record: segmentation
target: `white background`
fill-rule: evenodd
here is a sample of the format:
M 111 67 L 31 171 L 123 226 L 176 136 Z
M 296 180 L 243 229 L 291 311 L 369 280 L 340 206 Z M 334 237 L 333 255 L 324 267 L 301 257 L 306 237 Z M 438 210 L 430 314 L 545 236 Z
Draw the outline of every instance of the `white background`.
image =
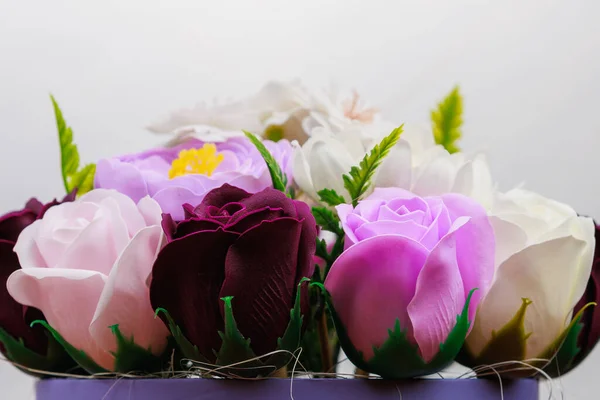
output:
M 598 25 L 600 4 L 597 0 L 547 1 L 348 1 L 178 1 L 124 0 L 95 2 L 75 0 L 16 1 L 0 0 L 0 212 L 18 208 L 32 195 L 46 201 L 62 194 L 57 143 L 49 93 L 56 95 L 75 134 L 83 160 L 90 161 L 124 152 L 140 150 L 160 142 L 143 127 L 176 107 L 191 106 L 201 100 L 243 96 L 256 91 L 267 79 L 301 78 L 309 85 L 325 85 L 333 80 L 341 86 L 357 89 L 365 98 L 382 109 L 389 120 L 415 122 L 426 121 L 431 107 L 457 83 L 465 96 L 464 150 L 486 150 L 499 185 L 505 189 L 522 182 L 529 188 L 572 205 L 578 212 L 600 218 L 600 36 Z M 595 399 L 600 388 L 596 372 L 600 366 L 600 350 L 596 351 L 578 370 L 561 379 L 567 399 Z M 0 399 L 33 399 L 33 381 L 9 366 L 0 364 Z

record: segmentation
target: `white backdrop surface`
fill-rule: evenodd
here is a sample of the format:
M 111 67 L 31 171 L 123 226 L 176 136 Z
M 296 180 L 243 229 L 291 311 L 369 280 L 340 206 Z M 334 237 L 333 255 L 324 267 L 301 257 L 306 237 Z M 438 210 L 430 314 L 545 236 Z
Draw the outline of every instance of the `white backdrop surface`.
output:
M 121 153 L 140 150 L 161 141 L 146 131 L 143 127 L 176 108 L 192 106 L 199 101 L 244 96 L 255 92 L 266 80 L 300 78 L 310 86 L 324 86 L 333 81 L 342 87 L 354 88 L 393 121 L 420 122 L 428 120 L 430 109 L 457 83 L 465 96 L 465 122 L 462 148 L 466 151 L 484 150 L 489 156 L 493 174 L 503 190 L 523 182 L 527 188 L 572 205 L 577 211 L 600 219 L 600 29 L 598 23 L 600 4 L 597 0 L 423 1 L 257 1 L 142 0 L 87 2 L 72 0 L 19 1 L 0 0 L 0 213 L 20 207 L 31 195 L 46 200 L 62 195 L 57 142 L 49 93 L 55 94 L 75 135 L 83 159 L 87 161 Z M 600 380 L 595 379 L 600 363 L 600 350 L 596 351 L 579 369 L 559 380 L 567 399 L 594 399 L 600 389 Z M 0 399 L 33 399 L 33 380 L 9 366 L 0 363 Z

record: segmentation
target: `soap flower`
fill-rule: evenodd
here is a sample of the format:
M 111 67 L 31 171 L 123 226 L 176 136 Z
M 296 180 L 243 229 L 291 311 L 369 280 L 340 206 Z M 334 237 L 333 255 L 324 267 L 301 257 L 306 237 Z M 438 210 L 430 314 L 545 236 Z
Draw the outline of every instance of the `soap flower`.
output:
M 471 197 L 480 203 L 487 209 L 491 204 L 494 189 L 486 158 L 481 154 L 470 156 L 460 153 L 449 154 L 442 146 L 435 145 L 430 128 L 417 125 L 404 126 L 400 139 L 375 173 L 372 187 L 399 187 L 410 191 L 420 196 L 437 196 L 449 193 L 458 193 Z M 375 133 L 367 133 L 364 126 L 348 125 L 338 133 L 321 127 L 314 129 L 309 140 L 303 145 L 295 144 L 293 156 L 293 175 L 296 183 L 303 193 L 315 202 L 319 201 L 318 191 L 325 189 L 332 189 L 349 200 L 350 196 L 345 188 L 342 176 L 350 171 L 351 167 L 358 165 L 364 157 L 391 129 L 380 129 Z
M 30 199 L 23 209 L 8 213 L 0 217 L 0 327 L 8 335 L 28 349 L 44 358 L 49 357 L 53 359 L 43 360 L 49 364 L 39 365 L 35 363 L 41 358 L 30 358 L 18 357 L 24 355 L 14 352 L 2 342 L 7 339 L 0 340 L 0 351 L 10 360 L 29 368 L 40 369 L 44 367 L 53 369 L 61 360 L 56 359 L 57 354 L 49 354 L 48 339 L 41 326 L 29 327 L 34 320 L 43 320 L 44 316 L 38 309 L 18 303 L 11 297 L 7 289 L 6 283 L 10 275 L 21 268 L 17 255 L 14 251 L 14 247 L 21 232 L 27 227 L 44 216 L 47 211 L 52 207 L 65 202 L 74 201 L 75 193 L 67 195 L 61 202 L 55 200 L 44 205 L 35 198 Z
M 206 143 L 195 139 L 191 139 L 173 148 L 160 148 L 114 158 L 100 160 L 97 164 L 95 178 L 95 188 L 115 189 L 127 195 L 135 202 L 146 196 L 152 197 L 161 207 L 164 213 L 169 213 L 174 219 L 179 220 L 184 218 L 182 204 L 199 204 L 209 191 L 226 183 L 236 186 L 253 193 L 260 191 L 272 185 L 270 174 L 263 158 L 253 144 L 245 137 L 235 137 L 219 143 Z M 264 141 L 264 145 L 271 153 L 291 182 L 291 144 L 283 140 L 278 142 Z
M 372 194 L 360 202 L 356 208 L 345 204 L 336 207 L 345 233 L 345 250 L 333 264 L 325 281 L 337 319 L 336 327 L 344 350 L 354 364 L 367 371 L 379 374 L 386 378 L 404 378 L 434 373 L 448 365 L 459 351 L 481 298 L 486 294 L 493 278 L 495 242 L 493 230 L 483 207 L 468 197 L 457 194 L 421 198 L 405 190 L 397 188 L 376 188 Z M 393 356 L 400 351 L 404 356 Z
M 321 90 L 310 90 L 299 81 L 295 80 L 290 82 L 273 81 L 266 83 L 256 94 L 240 100 L 211 105 L 201 103 L 190 109 L 182 109 L 173 113 L 165 120 L 150 125 L 149 130 L 158 133 L 169 133 L 173 136 L 170 143 L 177 144 L 191 136 L 207 141 L 207 136 L 222 135 L 232 136 L 244 129 L 264 138 L 276 141 L 282 139 L 295 140 L 302 144 L 310 137 L 313 128 L 321 127 L 338 132 L 348 124 L 364 126 L 367 136 L 377 130 L 368 128 L 378 126 L 382 121 L 379 110 L 368 105 L 360 97 L 357 92 L 345 93 L 334 87 Z
M 472 331 L 466 341 L 460 362 L 470 367 L 506 362 L 539 359 L 552 360 L 572 326 L 573 310 L 583 296 L 591 274 L 595 242 L 594 236 L 595 230 L 593 220 L 579 215 L 569 206 L 523 189 L 514 189 L 505 193 L 498 193 L 489 214 L 497 239 L 495 280 L 484 300 L 480 303 Z M 537 366 L 542 368 L 548 362 L 538 363 L 530 361 Z M 505 369 L 515 368 L 511 365 Z
M 164 215 L 163 225 L 168 241 L 158 256 L 153 268 L 150 295 L 153 309 L 165 309 L 184 335 L 206 360 L 214 363 L 221 348 L 222 338 L 218 332 L 225 332 L 225 298 L 232 297 L 231 308 L 240 333 L 249 340 L 251 349 L 256 356 L 261 356 L 278 349 L 278 339 L 283 336 L 290 322 L 290 310 L 294 307 L 298 286 L 303 278 L 313 276 L 317 228 L 309 208 L 305 203 L 287 198 L 284 193 L 270 188 L 254 194 L 226 184 L 207 193 L 200 205 L 184 205 L 186 217 L 182 222 L 174 222 L 170 216 Z M 294 351 L 298 345 L 297 341 L 287 350 Z
M 22 268 L 13 272 L 7 280 L 8 293 L 19 303 L 42 311 L 48 323 L 69 344 L 85 353 L 100 367 L 110 371 L 115 369 L 115 353 L 117 349 L 117 340 L 110 327 L 116 325 L 125 338 L 134 340 L 137 345 L 160 356 L 167 345 L 168 331 L 160 319 L 156 319 L 150 304 L 148 280 L 155 257 L 162 245 L 164 236 L 161 226 L 161 211 L 159 205 L 149 197 L 144 197 L 136 204 L 128 197 L 113 190 L 97 189 L 89 192 L 73 202 L 65 203 L 50 208 L 41 219 L 36 220 L 22 231 L 14 248 Z

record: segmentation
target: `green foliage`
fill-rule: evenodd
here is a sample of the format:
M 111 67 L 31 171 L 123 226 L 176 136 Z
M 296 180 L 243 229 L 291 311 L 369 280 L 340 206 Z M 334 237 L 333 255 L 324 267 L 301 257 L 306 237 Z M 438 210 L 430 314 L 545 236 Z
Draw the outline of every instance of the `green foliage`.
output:
M 115 371 L 125 373 L 138 372 L 151 373 L 162 371 L 163 361 L 161 358 L 154 355 L 149 349 L 147 350 L 135 344 L 133 336 L 129 339 L 125 338 L 120 331 L 117 324 L 110 327 L 117 343 L 117 350 L 113 354 L 115 357 Z
M 456 144 L 457 140 L 461 138 L 462 134 L 460 129 L 462 125 L 463 101 L 458 87 L 455 87 L 446 97 L 443 101 L 438 104 L 437 109 L 431 111 L 431 116 L 434 138 L 436 143 L 443 146 L 449 153 L 454 153 L 460 151 Z
M 285 193 L 287 184 L 287 178 L 274 158 L 269 151 L 264 145 L 260 139 L 250 132 L 244 131 L 246 136 L 253 144 L 257 149 L 265 161 L 271 177 L 273 186 L 276 189 L 281 191 Z
M 31 326 L 39 324 L 46 328 L 57 342 L 61 345 L 71 358 L 82 368 L 91 374 L 108 372 L 106 370 L 98 365 L 82 350 L 77 349 L 69 343 L 53 328 L 45 321 L 41 320 L 37 320 L 32 322 Z
M 80 157 L 77 147 L 73 141 L 73 133 L 71 128 L 67 125 L 59 106 L 53 96 L 50 97 L 53 104 L 58 132 L 61 156 L 61 166 L 63 182 L 66 191 L 69 193 L 76 189 L 78 194 L 81 195 L 89 191 L 93 188 L 93 181 L 96 167 L 95 164 L 88 164 L 80 168 Z
M 301 340 L 302 334 L 303 316 L 301 310 L 301 299 L 302 287 L 304 283 L 310 280 L 307 278 L 303 278 L 298 285 L 293 309 L 290 312 L 290 321 L 282 337 L 278 339 L 278 350 L 284 350 L 293 353 L 299 348 Z M 290 354 L 281 353 L 271 356 L 266 363 L 268 365 L 273 365 L 280 367 L 288 363 L 291 358 Z M 304 289 L 308 290 L 307 285 Z
M 233 298 L 232 296 L 228 296 L 221 299 L 224 303 L 224 332 L 218 332 L 223 342 L 217 357 L 217 365 L 229 365 L 251 359 L 256 357 L 250 346 L 250 340 L 243 337 L 237 328 L 237 324 L 233 315 L 232 306 L 231 302 Z
M 464 342 L 470 324 L 468 320 L 468 310 L 471 298 L 475 289 L 470 292 L 466 300 L 461 314 L 457 316 L 456 324 L 444 343 L 440 344 L 440 351 L 428 364 L 421 358 L 418 347 L 413 344 L 407 339 L 406 331 L 401 328 L 398 318 L 393 328 L 388 331 L 388 338 L 380 348 L 373 348 L 374 356 L 369 360 L 365 360 L 362 353 L 355 349 L 343 325 L 336 312 L 330 297 L 323 285 L 318 283 L 312 283 L 322 290 L 325 296 L 328 308 L 331 313 L 341 345 L 349 359 L 358 367 L 365 371 L 375 373 L 386 379 L 402 379 L 433 374 L 443 369 L 452 363 Z
M 365 156 L 358 166 L 353 166 L 348 175 L 343 175 L 344 186 L 350 194 L 353 206 L 357 206 L 359 200 L 369 187 L 373 176 L 376 170 L 382 162 L 385 157 L 397 143 L 403 130 L 403 125 L 394 130 L 372 149 L 370 153 Z
M 344 233 L 340 226 L 340 222 L 338 217 L 330 210 L 326 208 L 322 207 L 312 207 L 312 213 L 318 225 L 319 225 L 324 229 L 331 232 L 335 233 L 337 235 L 343 235 Z
M 0 328 L 0 342 L 5 350 L 8 360 L 27 368 L 34 369 L 39 371 L 66 372 L 74 367 L 74 362 L 51 335 L 48 339 L 48 346 L 46 355 L 41 355 L 27 348 L 22 339 L 16 339 L 7 333 L 4 329 Z M 36 372 L 31 372 L 23 368 L 23 371 L 37 376 Z
M 331 189 L 323 189 L 317 192 L 318 196 L 319 194 L 320 201 L 330 206 L 334 206 L 346 203 L 346 201 L 343 196 L 339 195 L 335 190 Z

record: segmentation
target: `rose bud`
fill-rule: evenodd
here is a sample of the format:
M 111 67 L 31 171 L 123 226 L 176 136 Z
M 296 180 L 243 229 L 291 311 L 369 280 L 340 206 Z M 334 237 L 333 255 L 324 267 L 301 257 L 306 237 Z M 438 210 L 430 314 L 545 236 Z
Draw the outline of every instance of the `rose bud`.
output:
M 507 376 L 530 376 L 538 373 L 537 368 L 554 368 L 559 360 L 571 360 L 577 348 L 577 327 L 581 314 L 574 313 L 574 308 L 583 295 L 589 280 L 592 266 L 594 247 L 594 222 L 589 218 L 578 216 L 570 206 L 522 189 L 514 189 L 505 193 L 498 193 L 489 214 L 497 239 L 495 280 L 488 293 L 479 306 L 472 331 L 467 339 L 458 361 L 469 367 L 492 365 L 495 369 L 481 370 L 477 372 L 495 376 L 497 371 Z M 535 367 L 529 369 L 520 361 Z
M 317 230 L 314 218 L 305 203 L 287 198 L 282 192 L 269 188 L 255 194 L 251 194 L 239 188 L 226 184 L 209 192 L 197 207 L 184 205 L 186 219 L 175 223 L 168 214 L 163 217 L 163 225 L 168 241 L 154 264 L 150 291 L 152 307 L 165 309 L 171 315 L 170 328 L 177 340 L 179 334 L 173 329 L 176 324 L 186 339 L 198 349 L 196 354 L 183 352 L 186 357 L 223 365 L 270 353 L 279 348 L 280 339 L 288 332 L 295 331 L 287 350 L 294 351 L 298 348 L 301 326 L 296 320 L 292 329 L 290 311 L 298 304 L 298 286 L 302 279 L 311 277 L 314 271 L 313 257 L 315 253 Z M 242 354 L 227 354 L 231 331 L 235 331 L 231 312 L 241 334 L 250 341 L 249 349 L 244 343 Z
M 8 292 L 6 285 L 7 280 L 10 275 L 21 268 L 17 255 L 14 251 L 14 247 L 21 232 L 35 221 L 43 217 L 49 208 L 61 203 L 55 200 L 45 205 L 41 203 L 36 199 L 30 199 L 22 210 L 11 212 L 0 217 L 0 350 L 7 359 L 28 368 L 57 371 L 69 363 L 63 352 L 50 352 L 49 346 L 56 345 L 49 340 L 41 326 L 31 328 L 30 324 L 35 320 L 43 320 L 44 316 L 38 309 L 20 304 L 13 299 Z M 75 193 L 65 196 L 62 202 L 74 201 Z
M 136 204 L 128 197 L 113 190 L 97 189 L 89 192 L 73 202 L 61 204 L 50 209 L 44 216 L 23 230 L 14 248 L 23 268 L 12 273 L 7 282 L 9 294 L 20 303 L 40 309 L 46 318 L 49 330 L 79 364 L 89 372 L 115 371 L 128 372 L 138 367 L 145 368 L 157 367 L 148 363 L 151 357 L 143 358 L 144 365 L 131 365 L 120 345 L 125 340 L 125 348 L 131 349 L 134 344 L 141 348 L 133 352 L 138 356 L 145 350 L 159 356 L 165 349 L 169 332 L 160 319 L 155 319 L 149 298 L 148 279 L 156 256 L 164 238 L 161 226 L 161 211 L 159 205 L 149 197 L 143 198 Z
M 421 198 L 400 188 L 378 188 L 355 208 L 348 205 L 340 205 L 336 207 L 346 235 L 345 242 L 346 249 L 334 263 L 325 282 L 325 287 L 330 295 L 330 305 L 344 351 L 355 365 L 366 371 L 378 374 L 385 378 L 398 379 L 435 373 L 452 362 L 463 343 L 478 304 L 487 291 L 493 277 L 495 244 L 494 234 L 484 209 L 470 198 L 457 194 Z

